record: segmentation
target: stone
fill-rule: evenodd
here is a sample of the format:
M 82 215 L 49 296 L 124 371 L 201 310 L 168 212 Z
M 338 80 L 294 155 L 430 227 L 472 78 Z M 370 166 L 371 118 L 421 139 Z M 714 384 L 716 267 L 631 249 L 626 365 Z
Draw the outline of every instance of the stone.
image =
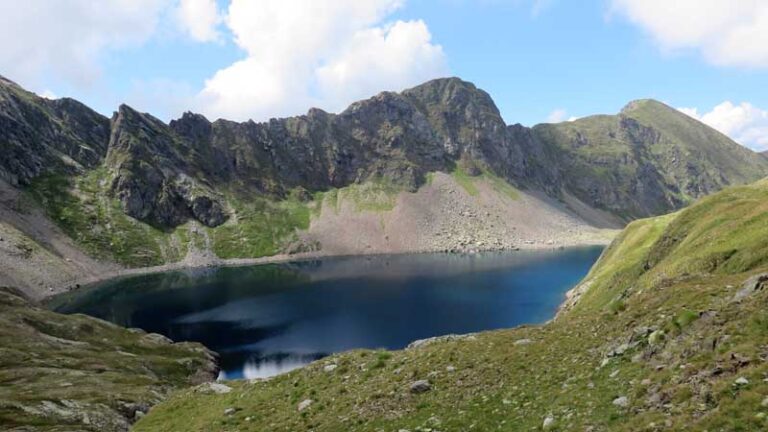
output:
M 740 386 L 744 386 L 749 384 L 749 380 L 747 378 L 743 377 L 738 377 L 734 382 L 735 385 Z
M 335 364 L 329 364 L 325 366 L 324 366 L 323 370 L 328 373 L 332 372 L 339 367 Z
M 237 411 L 237 409 L 235 408 L 228 408 L 224 410 L 224 415 L 230 416 L 236 413 Z
M 657 330 L 653 332 L 648 336 L 648 343 L 651 345 L 657 345 L 664 341 L 665 337 L 665 334 L 663 330 Z
M 518 346 L 519 345 L 526 345 L 532 343 L 532 340 L 528 339 L 519 339 L 514 342 L 514 345 Z
M 309 408 L 310 406 L 313 402 L 313 400 L 309 399 L 305 399 L 299 403 L 297 408 L 299 412 L 301 412 Z
M 431 384 L 426 380 L 420 380 L 413 382 L 410 386 L 410 392 L 416 394 L 418 394 L 426 392 L 431 390 Z
M 547 416 L 544 420 L 542 426 L 543 430 L 552 430 L 555 426 L 555 421 L 554 417 L 550 416 Z
M 612 403 L 614 405 L 622 408 L 626 408 L 629 404 L 629 399 L 625 396 L 620 396 L 613 400 Z
M 231 392 L 232 388 L 226 385 L 219 383 L 214 382 L 212 383 L 208 383 L 201 385 L 198 389 L 199 392 L 203 393 L 226 394 Z
M 733 295 L 733 301 L 740 301 L 757 291 L 764 289 L 768 280 L 768 273 L 763 273 L 751 277 L 746 280 L 743 284 L 741 289 Z

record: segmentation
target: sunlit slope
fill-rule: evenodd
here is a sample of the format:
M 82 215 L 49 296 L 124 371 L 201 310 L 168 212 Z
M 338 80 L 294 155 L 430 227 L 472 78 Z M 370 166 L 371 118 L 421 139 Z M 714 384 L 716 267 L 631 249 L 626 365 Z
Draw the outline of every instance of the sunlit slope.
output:
M 757 274 L 768 269 L 768 211 L 768 183 L 764 182 L 725 190 L 675 214 L 634 222 L 617 238 L 582 283 L 582 295 L 553 321 L 543 326 L 490 332 L 457 339 L 441 341 L 398 352 L 358 351 L 332 356 L 304 369 L 263 382 L 231 382 L 232 392 L 225 395 L 205 395 L 193 390 L 181 392 L 154 410 L 136 426 L 136 430 L 314 431 L 439 430 L 541 430 L 546 422 L 548 430 L 632 431 L 641 430 L 761 430 L 767 427 L 768 363 L 768 293 Z M 411 391 L 412 383 L 427 379 L 431 388 L 422 394 Z M 311 400 L 309 407 L 298 411 L 300 402 Z

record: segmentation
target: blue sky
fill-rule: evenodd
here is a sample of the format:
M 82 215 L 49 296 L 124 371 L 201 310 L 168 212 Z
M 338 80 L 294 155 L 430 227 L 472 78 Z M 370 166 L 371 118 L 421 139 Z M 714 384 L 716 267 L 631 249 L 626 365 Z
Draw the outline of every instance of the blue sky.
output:
M 768 20 L 753 18 L 768 13 L 766 6 L 747 0 L 743 6 L 730 6 L 727 0 L 682 0 L 673 7 L 660 0 L 312 0 L 134 0 L 138 7 L 126 6 L 124 0 L 64 0 L 60 10 L 41 0 L 2 6 L 0 38 L 18 41 L 10 48 L 0 48 L 0 73 L 41 94 L 74 97 L 108 115 L 123 101 L 168 121 L 189 109 L 214 117 L 264 120 L 270 117 L 305 113 L 312 104 L 335 112 L 354 100 L 385 90 L 400 90 L 436 76 L 453 75 L 471 81 L 491 94 L 507 122 L 529 125 L 598 113 L 615 113 L 631 99 L 651 97 L 683 109 L 754 149 L 768 149 L 768 80 L 768 50 L 757 36 L 768 35 Z M 31 25 L 43 30 L 28 38 L 23 35 Z

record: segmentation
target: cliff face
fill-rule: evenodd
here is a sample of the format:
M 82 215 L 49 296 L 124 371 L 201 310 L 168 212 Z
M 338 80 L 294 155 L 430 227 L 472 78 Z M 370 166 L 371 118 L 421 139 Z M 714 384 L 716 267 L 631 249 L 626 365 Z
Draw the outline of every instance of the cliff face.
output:
M 45 172 L 54 170 L 70 174 L 97 166 L 102 161 L 106 151 L 110 131 L 109 120 L 80 103 L 71 99 L 48 100 L 26 91 L 14 83 L 0 76 L 0 178 L 14 185 L 27 185 L 34 178 Z
M 472 176 L 488 171 L 517 188 L 542 192 L 552 198 L 569 202 L 574 196 L 582 208 L 595 209 L 625 221 L 678 209 L 695 199 L 729 185 L 750 182 L 768 173 L 768 161 L 701 123 L 653 100 L 631 102 L 619 115 L 589 117 L 572 122 L 528 128 L 520 125 L 506 126 L 490 96 L 467 81 L 451 78 L 431 81 L 400 93 L 385 92 L 354 104 L 337 115 L 314 109 L 306 115 L 261 123 L 218 120 L 210 123 L 203 115 L 188 113 L 168 124 L 122 105 L 110 121 L 71 99 L 51 101 L 37 97 L 4 79 L 0 83 L 0 175 L 13 184 L 23 186 L 42 174 L 74 175 L 102 167 L 109 187 L 102 192 L 117 200 L 126 215 L 162 230 L 170 230 L 192 219 L 214 228 L 234 217 L 232 197 L 249 200 L 256 196 L 276 201 L 295 193 L 309 200 L 314 193 L 382 179 L 401 190 L 415 191 L 425 183 L 428 172 L 462 170 Z

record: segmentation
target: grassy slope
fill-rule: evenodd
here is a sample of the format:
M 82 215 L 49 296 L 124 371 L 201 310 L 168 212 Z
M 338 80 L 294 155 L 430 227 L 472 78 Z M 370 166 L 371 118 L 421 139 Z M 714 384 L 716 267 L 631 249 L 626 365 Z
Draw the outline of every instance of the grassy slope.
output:
M 135 427 L 137 431 L 208 430 L 238 431 L 439 430 L 538 430 L 549 415 L 555 420 L 552 430 L 583 430 L 590 425 L 596 430 L 713 430 L 744 431 L 765 429 L 768 408 L 760 404 L 768 394 L 768 372 L 768 291 L 758 291 L 741 301 L 732 300 L 746 278 L 766 268 L 768 228 L 768 182 L 753 185 L 733 188 L 702 200 L 691 207 L 676 214 L 633 222 L 605 253 L 585 280 L 592 285 L 577 305 L 546 325 L 483 333 L 473 338 L 434 343 L 420 348 L 389 353 L 360 351 L 338 354 L 303 369 L 263 382 L 233 382 L 234 392 L 223 396 L 201 395 L 184 390 L 155 409 Z M 409 384 L 418 379 L 429 379 L 433 390 L 417 395 L 409 392 Z M 308 409 L 298 413 L 297 404 L 306 398 L 315 401 Z M 616 406 L 613 401 L 623 395 L 629 400 L 626 407 Z M 332 373 L 322 370 L 327 363 L 339 365 Z M 224 415 L 225 408 L 239 409 L 234 415 Z M 747 385 L 735 384 L 739 376 L 748 379 Z M 531 344 L 514 343 L 529 338 Z
M 663 181 L 657 185 L 659 192 L 671 202 L 688 203 L 701 196 L 731 185 L 750 183 L 763 177 L 768 170 L 766 160 L 718 132 L 668 106 L 653 100 L 638 100 L 627 105 L 619 115 L 595 115 L 568 122 L 538 125 L 533 129 L 543 140 L 553 147 L 552 151 L 561 156 L 560 161 L 567 176 L 566 181 L 576 195 L 589 203 L 593 187 L 608 186 L 602 199 L 621 216 L 630 220 L 640 216 L 665 212 L 676 208 L 660 203 L 658 208 L 647 207 L 650 203 L 633 202 L 638 198 L 635 183 L 643 173 L 642 164 L 655 166 Z M 658 136 L 627 137 L 628 130 L 621 124 L 624 118 L 632 119 L 642 126 L 653 130 Z M 633 138 L 642 140 L 642 147 L 633 142 Z M 701 185 L 705 185 L 703 191 L 698 190 Z
M 10 429 L 43 431 L 66 430 L 101 431 L 121 430 L 136 409 L 145 410 L 158 401 L 174 387 L 190 385 L 210 377 L 200 371 L 212 366 L 210 354 L 199 344 L 170 344 L 148 337 L 144 332 L 127 330 L 97 319 L 81 315 L 62 315 L 34 307 L 10 290 L 0 288 L 0 393 L 0 430 Z

